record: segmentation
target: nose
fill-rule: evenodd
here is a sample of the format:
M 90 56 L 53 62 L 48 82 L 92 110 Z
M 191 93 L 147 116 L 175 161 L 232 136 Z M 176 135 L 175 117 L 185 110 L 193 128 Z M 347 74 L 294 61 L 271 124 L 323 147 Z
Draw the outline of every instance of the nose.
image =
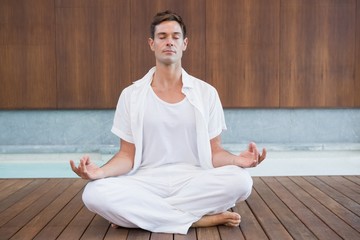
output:
M 168 39 L 166 45 L 169 46 L 173 46 L 174 44 L 172 39 L 170 39 L 172 38 Z

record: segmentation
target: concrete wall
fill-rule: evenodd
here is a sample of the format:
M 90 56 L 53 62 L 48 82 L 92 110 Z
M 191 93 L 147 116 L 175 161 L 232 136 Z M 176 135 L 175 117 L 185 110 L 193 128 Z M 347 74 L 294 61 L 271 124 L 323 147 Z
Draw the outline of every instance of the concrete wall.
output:
M 360 144 L 360 109 L 226 109 L 225 114 L 228 130 L 223 133 L 223 144 L 245 144 L 249 141 L 254 141 L 260 144 L 304 146 L 317 146 L 325 144 L 336 145 Z M 119 141 L 117 137 L 110 132 L 114 114 L 114 110 L 81 110 L 37 111 L 0 111 L 0 152 L 41 152 L 64 151 L 68 152 L 91 151 L 112 151 L 118 147 Z

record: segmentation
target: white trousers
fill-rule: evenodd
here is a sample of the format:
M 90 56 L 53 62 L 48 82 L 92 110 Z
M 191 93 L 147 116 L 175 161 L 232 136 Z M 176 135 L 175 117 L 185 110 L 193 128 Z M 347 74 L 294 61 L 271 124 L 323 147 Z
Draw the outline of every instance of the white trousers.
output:
M 236 202 L 245 200 L 250 195 L 252 187 L 252 179 L 246 170 L 236 166 L 227 166 L 205 170 L 198 167 L 186 165 L 174 165 L 161 167 L 154 169 L 141 169 L 134 174 L 97 180 L 88 183 L 84 190 L 83 200 L 87 208 L 91 211 L 98 214 L 114 224 L 124 227 L 133 228 L 141 228 L 153 232 L 175 233 L 186 234 L 191 225 L 205 215 L 210 215 L 224 212 L 234 206 Z

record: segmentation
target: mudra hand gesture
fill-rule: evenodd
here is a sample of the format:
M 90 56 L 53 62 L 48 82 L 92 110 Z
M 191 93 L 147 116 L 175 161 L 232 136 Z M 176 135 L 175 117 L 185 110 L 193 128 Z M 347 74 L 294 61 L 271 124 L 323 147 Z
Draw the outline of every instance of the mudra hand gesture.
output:
M 104 177 L 104 171 L 99 167 L 97 165 L 90 161 L 90 157 L 88 156 L 83 156 L 80 160 L 80 162 L 78 166 L 76 166 L 73 160 L 70 160 L 70 164 L 73 171 L 80 177 L 84 179 L 91 180 L 99 179 Z
M 262 153 L 260 154 L 257 148 L 255 143 L 251 142 L 247 150 L 241 153 L 240 154 L 239 156 L 241 160 L 240 166 L 246 168 L 255 167 L 263 161 L 266 157 L 266 155 L 267 153 L 265 148 L 262 149 Z

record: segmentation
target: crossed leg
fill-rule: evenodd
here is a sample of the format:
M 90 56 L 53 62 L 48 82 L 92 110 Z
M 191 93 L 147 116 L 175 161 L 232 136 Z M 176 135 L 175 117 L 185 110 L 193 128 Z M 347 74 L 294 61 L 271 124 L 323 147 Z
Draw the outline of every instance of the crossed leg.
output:
M 213 226 L 222 225 L 233 227 L 238 227 L 241 221 L 241 217 L 238 213 L 226 211 L 222 213 L 213 215 L 206 215 L 204 216 L 200 219 L 192 224 L 192 227 L 209 227 Z M 119 226 L 115 224 L 111 223 L 111 227 L 115 228 L 119 228 Z
M 148 175 L 127 176 L 100 180 L 89 183 L 85 189 L 83 196 L 84 203 L 90 210 L 102 216 L 107 219 L 112 223 L 112 227 L 119 225 L 125 227 L 137 227 L 156 232 L 168 232 L 185 234 L 190 226 L 195 227 L 206 227 L 219 225 L 234 226 L 239 226 L 241 218 L 239 214 L 227 211 L 235 202 L 245 200 L 251 192 L 252 184 L 251 176 L 243 170 L 234 166 L 229 166 L 200 172 L 180 169 L 179 173 L 174 170 L 165 172 L 170 172 L 172 176 L 183 174 L 175 180 L 177 181 L 172 180 L 171 193 L 169 197 L 169 191 L 168 184 L 162 184 L 168 180 L 170 176 L 158 175 L 153 171 Z M 154 183 L 154 174 L 159 182 Z M 240 183 L 242 184 L 234 184 L 234 182 Z M 121 194 L 115 194 L 119 192 L 120 190 Z

